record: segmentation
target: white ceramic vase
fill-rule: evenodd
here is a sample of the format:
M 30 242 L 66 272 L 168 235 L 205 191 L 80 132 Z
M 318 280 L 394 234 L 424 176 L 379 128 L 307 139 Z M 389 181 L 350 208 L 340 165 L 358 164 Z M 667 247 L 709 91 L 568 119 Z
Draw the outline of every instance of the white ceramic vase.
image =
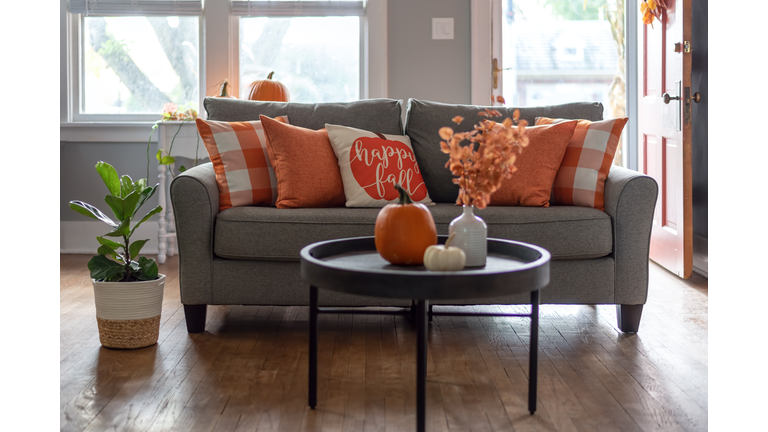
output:
M 481 218 L 474 215 L 474 206 L 470 206 L 464 205 L 462 215 L 453 220 L 450 224 L 449 229 L 449 234 L 456 233 L 451 245 L 462 249 L 465 253 L 466 257 L 465 267 L 481 267 L 486 264 L 487 248 L 487 225 Z
M 159 328 L 164 288 L 165 275 L 159 274 L 158 279 L 149 281 L 121 282 L 100 282 L 92 280 L 95 298 L 96 311 L 100 340 L 103 346 L 110 348 L 132 349 L 146 347 L 156 343 L 159 335 Z

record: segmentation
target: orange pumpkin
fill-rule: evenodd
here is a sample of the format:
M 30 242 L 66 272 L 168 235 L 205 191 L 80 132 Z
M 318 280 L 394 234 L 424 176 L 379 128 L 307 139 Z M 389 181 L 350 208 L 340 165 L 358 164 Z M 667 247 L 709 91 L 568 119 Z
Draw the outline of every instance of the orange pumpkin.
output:
M 399 202 L 388 204 L 379 211 L 375 225 L 375 245 L 378 252 L 385 260 L 395 265 L 423 265 L 424 252 L 429 246 L 437 244 L 436 226 L 431 213 L 424 204 L 413 203 L 406 191 L 397 183 L 395 187 L 399 194 Z
M 251 83 L 246 90 L 245 94 L 247 100 L 274 101 L 289 102 L 290 99 L 288 90 L 286 86 L 278 81 L 272 80 L 274 71 L 269 73 L 267 79 L 263 80 L 258 80 Z
M 229 85 L 228 80 L 225 79 L 220 88 L 220 94 L 215 97 L 224 98 L 228 98 L 237 99 L 233 96 L 229 95 L 228 91 L 229 87 Z

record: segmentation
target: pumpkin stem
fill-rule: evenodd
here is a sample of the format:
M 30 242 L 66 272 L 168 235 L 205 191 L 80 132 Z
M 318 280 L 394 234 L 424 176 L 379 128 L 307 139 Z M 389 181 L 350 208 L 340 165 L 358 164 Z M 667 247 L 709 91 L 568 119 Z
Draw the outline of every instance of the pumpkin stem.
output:
M 446 249 L 447 247 L 448 249 L 449 245 L 455 236 L 456 234 L 455 232 L 451 232 L 449 236 L 444 245 Z
M 267 77 L 267 79 L 272 80 L 272 79 L 274 72 L 273 70 L 272 73 L 271 71 Z
M 398 191 L 399 195 L 399 203 L 400 205 L 407 204 L 413 204 L 413 202 L 407 193 L 400 185 L 401 184 L 395 183 L 394 188 Z
M 227 97 L 229 96 L 228 91 L 228 80 L 225 79 L 221 87 L 220 93 L 220 97 Z

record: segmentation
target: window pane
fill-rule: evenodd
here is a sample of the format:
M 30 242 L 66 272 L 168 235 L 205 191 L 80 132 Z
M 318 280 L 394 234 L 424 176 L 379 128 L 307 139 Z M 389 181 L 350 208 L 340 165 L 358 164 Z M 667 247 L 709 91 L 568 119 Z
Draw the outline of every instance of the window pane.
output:
M 624 28 L 624 0 L 591 0 L 587 2 L 572 0 L 505 0 L 503 6 L 502 34 L 503 40 L 503 65 L 505 69 L 503 77 L 504 97 L 509 106 L 534 106 L 586 101 L 602 102 L 604 109 L 604 118 L 625 117 Z M 621 164 L 623 157 L 620 143 L 614 163 Z
M 350 101 L 359 99 L 360 60 L 359 17 L 296 17 L 292 18 L 240 18 L 240 95 L 245 98 L 245 90 L 252 81 L 265 79 L 270 72 L 275 71 L 274 79 L 286 85 L 292 102 L 317 102 Z
M 164 104 L 169 102 L 195 108 L 199 99 L 199 17 L 85 17 L 83 29 L 82 112 L 86 114 L 131 114 L 162 113 Z
M 508 104 L 515 106 L 533 106 L 582 101 L 601 101 L 605 107 L 605 118 L 613 117 L 615 108 L 620 108 L 622 112 L 615 114 L 623 116 L 624 98 L 623 93 L 624 59 L 618 55 L 623 52 L 623 12 L 619 24 L 621 37 L 618 41 L 613 37 L 611 19 L 618 5 L 623 10 L 624 0 L 592 0 L 588 2 L 569 0 L 505 0 L 504 5 L 503 36 L 504 62 L 503 66 L 510 69 L 504 73 L 504 96 Z M 615 79 L 620 79 L 622 91 L 612 95 L 611 86 Z

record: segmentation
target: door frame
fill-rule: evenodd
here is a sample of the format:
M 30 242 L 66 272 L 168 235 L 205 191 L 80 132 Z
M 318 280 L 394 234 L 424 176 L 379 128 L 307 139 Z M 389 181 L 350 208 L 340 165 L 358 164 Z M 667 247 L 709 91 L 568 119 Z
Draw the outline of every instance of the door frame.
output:
M 486 106 L 490 105 L 490 96 L 492 92 L 492 84 L 493 32 L 493 23 L 502 21 L 500 19 L 494 20 L 494 16 L 501 18 L 501 0 L 471 0 L 470 7 L 471 26 L 470 31 L 471 65 L 471 103 L 475 105 Z M 639 5 L 638 0 L 625 0 L 625 31 L 626 75 L 625 79 L 626 87 L 626 115 L 630 118 L 625 131 L 628 147 L 624 162 L 625 166 L 633 170 L 638 170 L 638 69 L 638 31 L 642 30 L 639 26 Z M 498 58 L 501 65 L 505 64 L 499 53 Z M 499 74 L 500 81 L 503 74 Z

